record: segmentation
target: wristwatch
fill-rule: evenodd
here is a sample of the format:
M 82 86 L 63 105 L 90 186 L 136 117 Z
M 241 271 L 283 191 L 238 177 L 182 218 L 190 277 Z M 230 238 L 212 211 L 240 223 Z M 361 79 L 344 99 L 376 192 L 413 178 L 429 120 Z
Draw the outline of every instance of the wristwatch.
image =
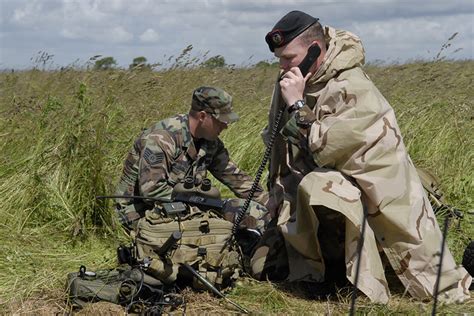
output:
M 295 103 L 288 107 L 288 112 L 291 113 L 300 109 L 305 106 L 305 101 L 303 100 L 297 100 Z

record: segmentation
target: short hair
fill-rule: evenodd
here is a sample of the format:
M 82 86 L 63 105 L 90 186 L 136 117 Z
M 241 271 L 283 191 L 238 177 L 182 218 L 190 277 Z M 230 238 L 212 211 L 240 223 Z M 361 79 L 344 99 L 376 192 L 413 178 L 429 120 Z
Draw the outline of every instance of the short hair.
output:
M 323 41 L 324 43 L 325 38 L 324 31 L 322 25 L 318 22 L 317 22 L 312 25 L 306 30 L 302 33 L 300 38 L 302 42 L 309 45 L 315 40 Z
M 194 110 L 195 109 L 190 109 L 189 112 L 189 116 L 194 117 L 192 118 L 196 118 L 198 114 L 200 111 Z

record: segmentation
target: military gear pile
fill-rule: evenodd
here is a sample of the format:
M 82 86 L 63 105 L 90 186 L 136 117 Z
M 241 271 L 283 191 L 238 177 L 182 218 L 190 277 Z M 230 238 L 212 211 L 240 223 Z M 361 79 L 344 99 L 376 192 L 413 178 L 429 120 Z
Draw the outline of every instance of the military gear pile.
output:
M 149 262 L 147 273 L 158 279 L 165 284 L 182 283 L 190 280 L 193 288 L 204 289 L 203 284 L 191 277 L 181 265 L 187 263 L 194 267 L 204 277 L 212 284 L 220 288 L 228 286 L 238 277 L 241 269 L 241 258 L 238 251 L 224 247 L 232 232 L 232 224 L 211 211 L 205 212 L 195 208 L 189 208 L 173 217 L 167 216 L 163 205 L 159 205 L 152 210 L 147 211 L 144 218 L 139 220 L 136 229 L 132 234 L 135 242 L 137 259 L 140 262 Z M 163 246 L 168 242 L 167 247 Z
M 126 306 L 128 311 L 133 309 L 150 312 L 150 308 L 159 308 L 160 313 L 162 308 L 172 302 L 174 309 L 184 301 L 175 292 L 188 286 L 198 290 L 210 290 L 242 310 L 246 310 L 228 299 L 218 290 L 230 286 L 238 278 L 243 267 L 240 247 L 235 244 L 228 244 L 232 236 L 232 222 L 225 220 L 221 209 L 216 210 L 209 207 L 199 208 L 186 203 L 173 201 L 168 203 L 156 202 L 153 208 L 145 211 L 144 217 L 140 218 L 130 233 L 133 244 L 129 247 L 120 246 L 117 250 L 119 264 L 128 264 L 128 268 L 123 268 L 93 272 L 86 272 L 83 266 L 79 272 L 68 274 L 68 292 L 71 305 L 79 308 L 88 302 L 105 301 Z M 189 200 L 209 198 L 204 192 L 208 192 L 214 198 L 217 192 L 209 187 L 206 191 L 199 185 L 194 193 L 184 188 L 174 191 L 173 195 L 188 193 Z M 256 241 L 245 234 L 238 234 L 237 241 L 254 245 Z M 220 198 L 213 200 L 222 202 Z M 232 212 L 233 206 L 228 207 Z
M 188 286 L 198 290 L 210 290 L 222 294 L 218 290 L 232 285 L 239 276 L 242 269 L 242 260 L 239 250 L 226 243 L 232 235 L 232 223 L 212 211 L 202 211 L 179 202 L 157 204 L 153 210 L 147 210 L 144 217 L 139 220 L 135 230 L 131 231 L 133 242 L 131 247 L 120 246 L 117 250 L 118 260 L 122 265 L 116 269 L 93 272 L 87 271 L 82 265 L 79 272 L 69 273 L 67 279 L 68 302 L 74 308 L 82 308 L 88 303 L 104 301 L 124 306 L 128 312 L 133 311 L 145 312 L 156 311 L 161 313 L 166 308 L 173 310 L 184 303 L 184 299 L 176 292 Z

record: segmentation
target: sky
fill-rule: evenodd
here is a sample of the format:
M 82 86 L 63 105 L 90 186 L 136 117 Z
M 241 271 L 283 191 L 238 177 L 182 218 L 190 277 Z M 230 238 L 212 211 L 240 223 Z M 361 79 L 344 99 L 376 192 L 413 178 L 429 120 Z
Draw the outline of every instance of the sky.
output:
M 293 10 L 300 10 L 320 19 L 321 24 L 353 32 L 361 38 L 365 48 L 367 61 L 378 63 L 401 63 L 418 59 L 433 60 L 446 42 L 450 45 L 439 55 L 451 59 L 473 59 L 474 45 L 474 0 L 468 0 L 398 0 L 216 0 L 4 0 L 0 0 L 0 69 L 24 69 L 38 66 L 41 55 L 48 58 L 47 65 L 51 68 L 74 65 L 84 65 L 95 55 L 114 57 L 120 67 L 127 67 L 135 57 L 144 56 L 149 62 L 166 64 L 168 59 L 173 60 L 189 45 L 193 46 L 191 56 L 204 59 L 217 55 L 223 56 L 227 64 L 239 66 L 248 66 L 263 60 L 271 62 L 276 60 L 264 41 L 265 35 L 282 16 Z M 456 33 L 455 37 L 449 40 Z

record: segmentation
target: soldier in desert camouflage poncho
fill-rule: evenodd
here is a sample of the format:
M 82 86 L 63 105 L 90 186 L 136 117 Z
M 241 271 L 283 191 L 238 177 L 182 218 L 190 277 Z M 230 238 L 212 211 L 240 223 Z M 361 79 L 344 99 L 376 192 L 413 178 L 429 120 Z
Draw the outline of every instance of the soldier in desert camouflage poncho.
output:
M 232 111 L 232 97 L 221 89 L 210 87 L 200 87 L 193 92 L 191 109 L 188 115 L 179 115 L 160 121 L 144 131 L 137 139 L 126 160 L 120 182 L 115 194 L 130 196 L 135 195 L 159 198 L 170 198 L 174 186 L 188 176 L 194 177 L 195 184 L 199 184 L 209 171 L 220 181 L 227 186 L 240 198 L 246 198 L 253 183 L 252 178 L 239 169 L 229 158 L 229 154 L 218 136 L 229 124 L 238 120 L 238 115 Z M 266 209 L 259 203 L 265 204 L 268 195 L 259 187 L 254 197 L 254 201 L 248 211 L 251 216 L 246 218 L 243 222 L 247 227 L 264 229 Z M 121 223 L 128 226 L 143 215 L 144 210 L 140 209 L 142 202 L 129 199 L 117 199 L 117 212 Z M 224 211 L 228 211 L 226 218 L 232 221 L 235 213 L 244 202 L 239 199 L 230 199 L 226 204 Z
M 267 141 L 277 113 L 282 107 L 286 108 L 274 146 L 269 166 L 269 211 L 278 215 L 278 229 L 284 238 L 289 262 L 288 281 L 323 282 L 328 264 L 343 259 L 347 278 L 354 284 L 357 260 L 362 260 L 358 288 L 374 302 L 387 303 L 390 294 L 381 258 L 384 254 L 400 280 L 413 297 L 424 300 L 433 296 L 436 280 L 442 236 L 435 216 L 405 147 L 393 110 L 361 68 L 364 62 L 364 51 L 359 38 L 348 32 L 327 27 L 323 29 L 316 19 L 302 12 L 293 11 L 281 19 L 266 37 L 270 49 L 279 59 L 284 75 L 282 80 L 276 83 L 271 106 L 268 129 L 263 136 Z M 443 260 L 439 299 L 447 302 L 462 301 L 470 296 L 468 289 L 472 279 L 463 267 L 457 266 L 450 252 L 446 250 Z M 264 237 L 265 242 L 256 252 L 252 260 L 255 277 L 264 277 L 272 251 L 271 238 Z M 321 47 L 321 53 L 305 79 L 297 67 L 305 55 L 308 47 L 315 43 Z M 368 222 L 361 258 L 356 252 L 364 210 L 368 213 Z

